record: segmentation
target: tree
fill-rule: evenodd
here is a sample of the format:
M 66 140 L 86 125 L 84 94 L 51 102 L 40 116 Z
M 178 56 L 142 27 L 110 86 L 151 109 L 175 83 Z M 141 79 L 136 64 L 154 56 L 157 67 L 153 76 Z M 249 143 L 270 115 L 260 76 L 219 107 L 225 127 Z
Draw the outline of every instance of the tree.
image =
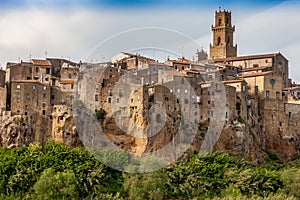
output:
M 79 194 L 78 189 L 79 185 L 74 173 L 69 171 L 65 172 L 58 172 L 56 173 L 54 169 L 50 168 L 44 171 L 41 176 L 38 180 L 34 185 L 33 187 L 34 193 L 34 198 L 37 199 L 45 200 L 49 199 L 79 199 Z

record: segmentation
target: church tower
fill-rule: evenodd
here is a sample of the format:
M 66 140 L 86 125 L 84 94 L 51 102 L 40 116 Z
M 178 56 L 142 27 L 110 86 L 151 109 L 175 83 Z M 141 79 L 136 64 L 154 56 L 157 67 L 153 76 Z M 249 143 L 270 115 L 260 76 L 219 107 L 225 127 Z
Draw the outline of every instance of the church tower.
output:
M 215 23 L 214 27 L 212 24 L 213 38 L 213 44 L 210 44 L 210 58 L 212 59 L 223 58 L 232 57 L 236 57 L 237 55 L 237 45 L 233 46 L 233 34 L 235 30 L 235 26 L 232 26 L 231 21 L 231 12 L 218 10 L 220 11 L 215 11 Z

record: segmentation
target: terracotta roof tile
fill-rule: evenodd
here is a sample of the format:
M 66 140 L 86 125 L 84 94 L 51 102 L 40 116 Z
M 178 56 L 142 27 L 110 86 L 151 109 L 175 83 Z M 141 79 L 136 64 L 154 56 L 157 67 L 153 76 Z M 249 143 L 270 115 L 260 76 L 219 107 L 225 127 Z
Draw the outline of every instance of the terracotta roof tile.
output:
M 49 68 L 50 67 L 51 69 L 52 66 L 50 61 L 48 60 L 33 59 L 32 58 L 32 63 L 35 65 L 37 65 L 41 67 L 45 67 Z
M 64 79 L 59 82 L 62 84 L 75 84 L 75 80 L 73 79 Z
M 258 67 L 246 68 L 239 71 L 242 72 L 255 71 L 260 70 L 268 68 L 268 66 L 260 66 L 262 67 Z
M 237 83 L 245 81 L 242 79 L 238 79 L 240 80 L 229 80 L 223 81 L 224 84 L 229 83 Z
M 254 73 L 248 74 L 244 74 L 240 76 L 238 76 L 238 78 L 242 77 L 241 78 L 253 77 L 258 76 L 262 76 L 272 73 L 272 71 L 269 71 L 265 72 Z
M 271 58 L 275 56 L 281 54 L 279 53 L 273 53 L 271 54 L 264 54 L 254 55 L 244 56 L 232 57 L 224 58 L 212 59 L 212 61 L 219 62 L 236 61 L 245 60 L 258 59 L 267 58 Z

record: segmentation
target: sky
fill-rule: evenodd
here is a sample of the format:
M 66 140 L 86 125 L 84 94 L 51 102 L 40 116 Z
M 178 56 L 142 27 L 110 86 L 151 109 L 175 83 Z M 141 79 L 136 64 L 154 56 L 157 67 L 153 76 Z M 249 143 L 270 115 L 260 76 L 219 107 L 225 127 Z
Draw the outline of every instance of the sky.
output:
M 192 59 L 197 48 L 202 48 L 209 52 L 209 45 L 212 41 L 211 26 L 214 22 L 214 14 L 219 8 L 229 10 L 232 14 L 232 22 L 236 28 L 234 41 L 238 46 L 238 55 L 246 55 L 281 52 L 289 60 L 290 68 L 290 76 L 295 82 L 300 82 L 300 72 L 297 60 L 300 52 L 300 30 L 299 26 L 300 20 L 300 3 L 296 0 L 261 0 L 244 1 L 238 0 L 169 0 L 165 1 L 161 0 L 57 0 L 0 0 L 0 67 L 5 68 L 7 62 L 27 61 L 31 58 L 55 57 L 69 59 L 73 61 L 101 62 L 106 61 L 113 55 L 120 51 L 134 52 L 135 49 L 144 49 L 140 52 L 156 56 L 161 52 L 166 58 L 170 54 L 182 56 Z

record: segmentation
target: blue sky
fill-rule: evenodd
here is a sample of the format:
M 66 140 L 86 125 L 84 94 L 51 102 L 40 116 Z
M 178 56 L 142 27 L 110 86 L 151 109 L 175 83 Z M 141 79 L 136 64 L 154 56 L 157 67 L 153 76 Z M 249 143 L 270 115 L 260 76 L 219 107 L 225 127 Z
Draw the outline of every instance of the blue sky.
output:
M 123 40 L 116 43 L 112 38 L 98 47 L 99 51 L 95 51 L 93 57 L 87 57 L 91 51 L 101 43 L 114 35 L 133 29 L 144 27 L 155 27 L 163 29 L 169 29 L 173 38 L 177 37 L 179 32 L 191 39 L 199 47 L 209 52 L 209 45 L 212 41 L 211 26 L 214 22 L 214 13 L 220 6 L 232 12 L 232 20 L 236 28 L 234 41 L 238 46 L 238 55 L 243 55 L 280 52 L 290 60 L 290 75 L 295 81 L 300 82 L 300 74 L 298 61 L 300 53 L 300 30 L 299 26 L 300 12 L 300 0 L 278 0 L 264 1 L 254 0 L 250 1 L 234 0 L 187 0 L 183 1 L 175 0 L 166 1 L 152 0 L 136 0 L 132 1 L 116 0 L 104 0 L 100 1 L 94 0 L 0 0 L 0 63 L 3 68 L 7 62 L 16 62 L 20 60 L 29 60 L 29 58 L 44 58 L 47 52 L 47 57 L 62 57 L 77 61 L 82 60 L 105 61 L 118 50 L 127 51 L 137 48 L 133 44 L 137 43 L 134 37 L 127 41 Z M 179 54 L 192 59 L 196 50 L 187 44 L 176 43 L 168 47 Z M 158 39 L 155 34 L 143 32 L 143 37 L 138 40 L 152 41 Z M 170 37 L 164 32 L 162 38 L 155 43 L 167 41 Z M 137 32 L 132 33 L 140 36 Z
M 186 7 L 203 6 L 225 5 L 230 6 L 237 5 L 241 6 L 243 5 L 264 6 L 268 6 L 284 2 L 286 0 L 242 0 L 244 1 L 238 0 L 54 0 L 50 1 L 46 0 L 2 0 L 0 3 L 1 7 L 15 7 L 32 6 L 45 7 L 43 6 L 60 7 L 78 6 L 91 7 L 124 7 L 134 7 L 153 6 L 178 7 L 182 6 Z

